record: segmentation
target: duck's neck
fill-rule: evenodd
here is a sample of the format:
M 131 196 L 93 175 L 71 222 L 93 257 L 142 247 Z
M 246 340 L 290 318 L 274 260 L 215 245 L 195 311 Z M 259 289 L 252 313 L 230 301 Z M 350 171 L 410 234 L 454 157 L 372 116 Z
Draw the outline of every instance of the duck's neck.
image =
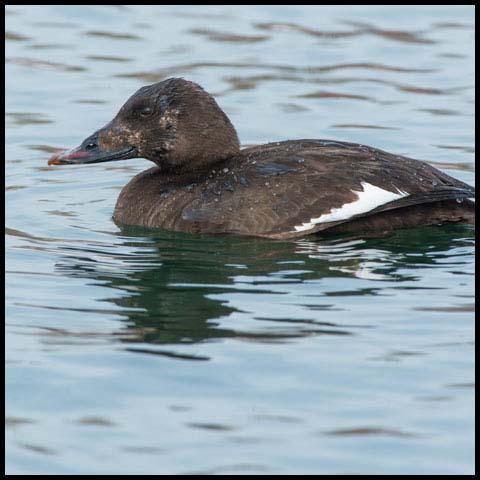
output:
M 159 168 L 159 172 L 163 173 L 172 177 L 184 177 L 188 178 L 199 177 L 205 177 L 223 168 L 227 168 L 231 161 L 231 159 L 236 155 L 231 155 L 225 158 L 211 159 L 207 162 L 200 162 L 196 161 L 186 162 L 178 165 L 167 163 L 161 163 L 157 164 Z

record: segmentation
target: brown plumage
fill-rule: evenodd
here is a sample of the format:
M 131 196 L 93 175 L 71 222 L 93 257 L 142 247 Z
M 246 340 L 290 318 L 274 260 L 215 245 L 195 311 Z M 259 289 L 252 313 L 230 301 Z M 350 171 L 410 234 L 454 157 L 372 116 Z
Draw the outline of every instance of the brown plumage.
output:
M 48 164 L 95 163 L 143 156 L 158 165 L 137 175 L 123 189 L 115 206 L 114 220 L 119 223 L 187 232 L 248 235 L 279 239 L 300 237 L 311 233 L 370 235 L 381 234 L 398 229 L 457 222 L 474 223 L 474 203 L 468 199 L 475 196 L 474 188 L 441 172 L 424 162 L 391 154 L 365 145 L 329 140 L 292 140 L 240 149 L 237 135 L 230 121 L 211 96 L 197 85 L 182 79 L 170 79 L 141 89 L 130 98 L 111 122 L 88 138 L 78 148 L 52 157 Z

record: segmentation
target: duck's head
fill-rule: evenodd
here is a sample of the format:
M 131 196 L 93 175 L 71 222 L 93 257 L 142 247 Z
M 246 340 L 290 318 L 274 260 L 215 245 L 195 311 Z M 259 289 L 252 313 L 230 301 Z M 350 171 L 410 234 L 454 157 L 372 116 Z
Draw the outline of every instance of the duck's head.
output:
M 178 78 L 172 78 L 161 82 L 141 88 L 127 100 L 113 120 L 87 138 L 76 148 L 56 154 L 49 160 L 48 165 L 81 164 L 88 164 L 136 158 L 144 158 L 152 161 L 167 171 L 194 171 L 203 169 L 239 152 L 239 141 L 234 127 L 213 98 L 197 84 Z

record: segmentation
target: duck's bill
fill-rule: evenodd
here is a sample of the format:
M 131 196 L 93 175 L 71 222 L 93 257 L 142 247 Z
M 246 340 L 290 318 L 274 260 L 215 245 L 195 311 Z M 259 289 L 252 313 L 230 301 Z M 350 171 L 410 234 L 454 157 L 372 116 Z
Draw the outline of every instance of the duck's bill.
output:
M 85 149 L 81 146 L 71 150 L 60 152 L 52 156 L 48 161 L 48 165 L 75 165 L 90 164 L 114 161 L 124 160 L 137 157 L 136 147 L 129 147 L 116 151 L 103 151 L 98 148 L 90 149 Z

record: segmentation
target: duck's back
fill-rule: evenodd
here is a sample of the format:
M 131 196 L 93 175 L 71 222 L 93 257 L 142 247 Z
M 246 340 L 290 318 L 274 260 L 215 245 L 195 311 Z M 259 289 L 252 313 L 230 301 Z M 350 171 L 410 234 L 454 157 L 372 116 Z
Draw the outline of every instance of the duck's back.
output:
M 396 229 L 452 222 L 474 223 L 474 204 L 467 200 L 476 194 L 472 187 L 449 176 L 423 162 L 395 155 L 364 145 L 326 140 L 296 140 L 268 144 L 244 149 L 238 154 L 219 164 L 207 173 L 168 175 L 156 167 L 138 175 L 123 189 L 116 206 L 114 219 L 120 223 L 140 225 L 189 232 L 251 235 L 273 238 L 293 238 L 317 232 L 332 233 L 376 234 Z

